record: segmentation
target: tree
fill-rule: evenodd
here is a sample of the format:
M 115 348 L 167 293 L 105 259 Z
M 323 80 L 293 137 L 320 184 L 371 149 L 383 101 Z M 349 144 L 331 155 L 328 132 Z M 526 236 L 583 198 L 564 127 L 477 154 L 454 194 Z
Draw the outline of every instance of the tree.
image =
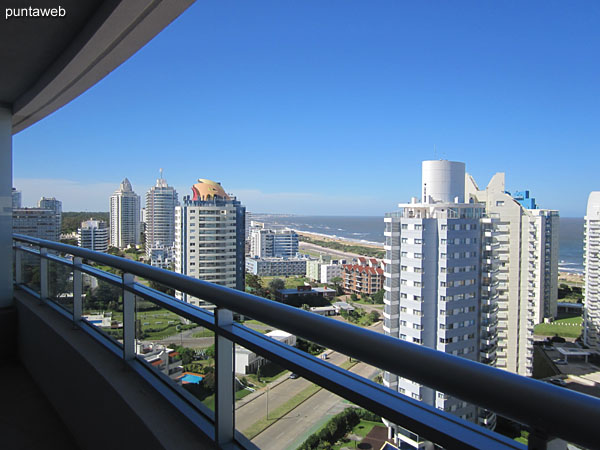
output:
M 382 304 L 384 303 L 383 298 L 384 300 L 384 292 L 386 292 L 382 289 L 380 290 L 371 296 L 373 297 L 371 297 L 374 304 Z
M 336 290 L 336 294 L 341 295 L 342 293 L 341 284 L 342 286 L 343 280 L 341 277 L 337 276 L 331 279 L 331 281 L 334 285 L 334 289 Z
M 269 289 L 274 293 L 285 288 L 285 281 L 279 278 L 273 278 L 269 283 Z
M 369 319 L 371 322 L 375 322 L 379 320 L 380 318 L 380 313 L 374 310 L 369 313 Z
M 358 300 L 358 296 L 354 293 L 351 294 L 351 299 L 352 301 L 356 301 Z

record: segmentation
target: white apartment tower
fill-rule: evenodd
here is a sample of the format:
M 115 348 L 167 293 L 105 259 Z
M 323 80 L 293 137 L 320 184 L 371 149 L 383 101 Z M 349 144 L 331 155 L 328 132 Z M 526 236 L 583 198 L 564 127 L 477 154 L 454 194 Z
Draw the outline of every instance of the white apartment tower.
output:
M 298 254 L 299 246 L 297 233 L 293 230 L 289 229 L 274 229 L 266 228 L 263 223 L 256 222 L 252 222 L 252 226 L 250 229 L 250 256 L 262 258 L 272 257 L 283 258 L 295 258 Z
M 464 202 L 465 163 L 445 161 L 424 161 L 422 168 L 422 201 L 413 198 L 410 203 L 400 204 L 400 212 L 387 214 L 385 218 L 386 256 L 385 261 L 384 331 L 387 335 L 473 360 L 479 360 L 480 268 L 480 220 L 484 212 L 483 205 Z M 385 373 L 383 384 L 406 395 L 473 421 L 477 421 L 477 407 L 389 373 Z M 417 435 L 389 423 L 391 436 L 397 441 L 404 441 L 416 447 L 423 447 Z
M 483 238 L 483 253 L 484 281 L 490 286 L 481 293 L 489 308 L 497 311 L 497 318 L 492 321 L 497 326 L 487 329 L 497 333 L 496 367 L 526 376 L 531 376 L 533 368 L 533 328 L 545 318 L 555 317 L 557 311 L 558 245 L 559 211 L 527 208 L 505 191 L 505 178 L 503 173 L 497 173 L 484 190 L 480 190 L 471 176 L 466 176 L 466 193 L 468 199 L 485 204 L 486 218 L 482 220 Z
M 62 225 L 62 202 L 54 198 L 55 197 L 50 198 L 42 197 L 38 202 L 38 208 L 43 209 L 49 210 L 53 211 L 55 217 L 56 227 L 57 232 L 56 241 L 60 240 L 60 236 Z
M 90 249 L 95 251 L 104 252 L 108 251 L 108 228 L 106 222 L 103 221 L 90 219 L 81 223 L 81 226 L 78 230 L 78 244 L 80 247 Z
M 157 179 L 156 184 L 146 194 L 145 221 L 145 244 L 147 259 L 151 260 L 152 249 L 156 247 L 160 247 L 167 250 L 173 246 L 175 238 L 175 208 L 178 204 L 178 195 L 173 187 L 168 186 L 167 181 L 162 177 L 162 168 L 160 171 L 161 177 Z
M 131 183 L 126 177 L 117 189 L 110 198 L 110 245 L 119 248 L 125 248 L 129 245 L 136 245 L 140 243 L 140 198 L 132 189 Z
M 585 219 L 584 254 L 585 276 L 584 319 L 584 343 L 590 347 L 593 351 L 600 352 L 600 289 L 599 285 L 600 281 L 600 191 L 595 191 L 590 194 L 588 201 Z
M 185 196 L 181 205 L 175 208 L 175 271 L 189 276 L 243 291 L 245 286 L 245 207 L 234 197 L 227 194 L 219 183 L 201 178 L 192 188 L 193 197 Z M 176 296 L 185 301 L 201 306 L 203 301 L 178 292 Z

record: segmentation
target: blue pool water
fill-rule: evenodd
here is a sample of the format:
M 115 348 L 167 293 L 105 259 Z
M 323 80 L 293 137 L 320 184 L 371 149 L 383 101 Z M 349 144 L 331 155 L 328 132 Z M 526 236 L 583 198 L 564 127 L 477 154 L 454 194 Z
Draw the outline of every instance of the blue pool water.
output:
M 202 377 L 198 375 L 186 374 L 180 379 L 183 382 L 198 384 L 202 381 Z

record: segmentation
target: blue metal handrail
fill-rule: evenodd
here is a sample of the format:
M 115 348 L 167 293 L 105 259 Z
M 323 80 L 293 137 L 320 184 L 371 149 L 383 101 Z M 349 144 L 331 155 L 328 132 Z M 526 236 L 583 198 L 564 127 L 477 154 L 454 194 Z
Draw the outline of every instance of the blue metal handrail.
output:
M 596 426 L 600 421 L 600 400 L 595 398 L 514 374 L 462 358 L 420 346 L 249 294 L 115 256 L 68 245 L 15 234 L 16 241 L 88 259 L 162 284 L 210 302 L 221 308 L 239 313 L 330 348 L 374 366 L 430 387 L 528 425 L 539 435 L 553 436 L 593 448 L 598 443 Z M 519 443 L 395 392 L 265 337 L 241 325 L 211 326 L 219 334 L 300 373 L 304 377 L 445 447 L 504 448 L 523 448 Z M 149 298 L 168 309 L 199 322 L 206 322 L 206 312 L 135 283 L 122 288 Z

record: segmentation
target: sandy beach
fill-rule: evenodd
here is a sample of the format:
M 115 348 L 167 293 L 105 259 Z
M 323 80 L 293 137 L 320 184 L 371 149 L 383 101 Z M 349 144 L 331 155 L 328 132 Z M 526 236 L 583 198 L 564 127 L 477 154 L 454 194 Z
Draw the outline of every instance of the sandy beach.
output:
M 308 237 L 312 239 L 320 240 L 330 242 L 337 242 L 342 244 L 351 245 L 356 245 L 371 248 L 379 249 L 383 249 L 383 244 L 377 244 L 348 239 L 337 237 L 333 237 L 325 236 L 321 234 L 317 234 L 300 231 L 296 230 L 297 234 L 303 236 Z

